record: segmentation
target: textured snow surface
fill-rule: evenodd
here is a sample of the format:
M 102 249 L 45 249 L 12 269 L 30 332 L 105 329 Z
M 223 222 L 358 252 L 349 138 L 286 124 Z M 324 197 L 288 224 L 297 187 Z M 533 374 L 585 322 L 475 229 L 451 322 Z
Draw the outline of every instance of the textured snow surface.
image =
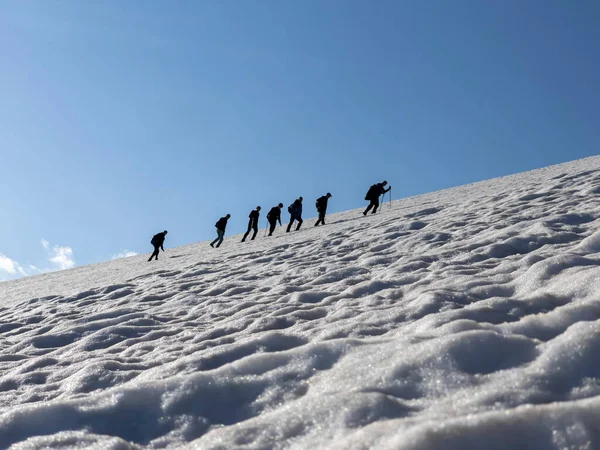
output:
M 279 227 L 275 237 L 240 244 L 240 236 L 228 236 L 221 249 L 211 249 L 206 242 L 170 249 L 156 262 L 146 263 L 149 254 L 0 284 L 0 449 L 87 448 L 119 449 L 179 447 L 205 449 L 327 448 L 332 449 L 580 449 L 600 447 L 600 156 L 543 169 L 398 201 L 365 219 L 359 210 L 329 216 L 326 227 L 313 228 L 314 219 L 306 220 L 304 230 L 287 234 Z

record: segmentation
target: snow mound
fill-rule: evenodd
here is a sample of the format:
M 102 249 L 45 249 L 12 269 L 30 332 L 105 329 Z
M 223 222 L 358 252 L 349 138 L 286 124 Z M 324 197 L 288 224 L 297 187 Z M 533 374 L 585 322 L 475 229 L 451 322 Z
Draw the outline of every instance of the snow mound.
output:
M 302 231 L 286 234 L 280 227 L 274 236 L 240 244 L 241 236 L 227 237 L 221 249 L 211 249 L 206 242 L 167 250 L 157 262 L 147 263 L 144 255 L 0 284 L 0 448 L 28 449 L 67 448 L 136 449 L 140 448 L 263 449 L 271 448 L 410 449 L 600 448 L 597 420 L 600 403 L 600 156 L 402 200 L 364 218 L 358 210 L 329 216 L 327 226 L 314 228 L 308 219 Z

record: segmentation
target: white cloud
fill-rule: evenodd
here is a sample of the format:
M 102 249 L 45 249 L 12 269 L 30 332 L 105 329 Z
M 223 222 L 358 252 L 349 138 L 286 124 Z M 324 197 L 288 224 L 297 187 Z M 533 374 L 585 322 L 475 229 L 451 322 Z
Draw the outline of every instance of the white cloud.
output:
M 8 257 L 0 253 L 0 271 L 6 272 L 10 275 L 16 275 L 18 274 L 26 277 L 27 273 L 17 261 L 15 261 Z
M 48 255 L 48 260 L 52 263 L 53 267 L 47 268 L 40 268 L 33 265 L 29 264 L 26 269 L 16 261 L 0 253 L 0 281 L 4 281 L 22 276 L 32 275 L 50 272 L 58 270 L 62 270 L 69 269 L 75 266 L 75 262 L 72 248 L 67 246 L 51 246 L 49 241 L 42 239 L 41 243 Z
M 51 246 L 50 242 L 42 238 L 41 243 L 44 248 L 48 252 L 49 260 L 55 267 L 51 269 L 35 269 L 40 272 L 45 272 L 55 270 L 62 270 L 69 269 L 75 266 L 75 262 L 72 248 L 67 246 L 56 246 L 58 245 Z
M 123 258 L 134 256 L 138 255 L 137 254 L 136 252 L 127 250 L 122 250 L 122 251 L 116 254 L 112 255 L 111 259 L 113 260 Z
M 49 261 L 57 266 L 59 270 L 69 269 L 75 266 L 75 262 L 73 258 L 73 252 L 72 248 L 68 247 L 54 246 L 50 252 L 50 256 Z
M 38 274 L 52 272 L 53 270 L 54 269 L 44 268 L 40 268 L 34 265 L 32 265 L 30 264 L 28 269 L 29 271 L 28 275 Z
M 16 274 L 17 270 L 16 269 L 17 263 L 8 257 L 2 254 L 0 254 L 0 270 L 7 272 L 10 274 Z

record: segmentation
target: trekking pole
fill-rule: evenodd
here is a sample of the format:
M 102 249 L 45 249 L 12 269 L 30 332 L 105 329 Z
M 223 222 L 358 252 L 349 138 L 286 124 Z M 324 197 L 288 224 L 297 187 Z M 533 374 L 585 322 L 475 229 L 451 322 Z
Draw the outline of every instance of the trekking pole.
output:
M 266 237 L 267 233 L 267 231 L 269 224 L 267 220 L 267 226 L 266 224 L 264 235 L 263 237 Z
M 389 204 L 391 210 L 392 206 L 392 204 L 391 206 L 392 200 L 391 188 L 390 186 L 389 195 Z

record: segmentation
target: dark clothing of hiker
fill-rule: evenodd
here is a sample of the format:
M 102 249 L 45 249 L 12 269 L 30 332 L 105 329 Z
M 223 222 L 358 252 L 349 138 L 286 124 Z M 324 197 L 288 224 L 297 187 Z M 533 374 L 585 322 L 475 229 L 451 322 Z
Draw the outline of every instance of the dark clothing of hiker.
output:
M 375 214 L 380 204 L 379 202 L 379 198 L 377 197 L 375 198 L 370 200 L 370 203 L 366 209 L 363 213 L 363 215 L 367 215 L 370 210 L 373 209 L 372 214 Z
M 229 214 L 221 218 L 216 222 L 215 226 L 217 230 L 217 237 L 214 241 L 210 243 L 211 247 L 214 247 L 215 242 L 217 248 L 222 244 L 226 227 L 228 219 L 231 218 Z
M 324 223 L 328 202 L 328 200 L 331 196 L 330 192 L 326 195 L 321 197 L 316 200 L 316 207 L 318 214 L 318 220 L 315 224 L 316 227 L 320 224 L 325 224 L 325 221 Z
M 281 208 L 282 204 L 281 206 L 276 206 L 271 209 L 267 215 L 267 219 L 270 225 L 269 236 L 272 236 L 272 234 L 276 227 L 277 221 L 281 226 Z
M 222 217 L 216 222 L 215 227 L 220 230 L 224 232 L 225 232 L 227 224 L 227 222 L 229 218 L 228 216 L 224 216 L 226 217 Z
M 325 225 L 324 219 L 325 220 L 326 211 L 318 211 L 318 219 L 314 226 L 317 227 L 315 226 L 321 225 L 319 224 Z
M 288 207 L 288 211 L 290 214 L 290 221 L 287 228 L 286 232 L 290 231 L 294 221 L 298 220 L 298 224 L 296 230 L 297 231 L 299 230 L 303 222 L 302 217 L 301 219 L 302 213 L 302 199 L 301 197 L 296 200 Z
M 213 241 L 210 244 L 211 247 L 214 247 L 216 242 L 216 246 L 218 249 L 222 243 L 224 239 L 224 230 L 217 228 L 217 238 Z
M 386 189 L 387 182 L 383 181 L 385 182 L 375 184 L 371 186 L 366 195 L 364 200 L 368 200 L 371 202 L 363 213 L 365 215 L 373 208 L 372 214 L 375 214 L 379 206 L 379 197 L 383 194 L 387 193 L 391 188 L 391 186 Z
M 163 245 L 167 231 L 164 231 L 153 236 L 153 237 L 151 241 L 152 246 L 153 244 L 154 250 L 151 256 L 148 261 L 151 261 L 154 257 L 156 261 L 158 259 L 159 251 L 160 250 L 162 249 L 164 253 L 164 250 Z
M 253 236 L 252 236 L 251 240 L 254 240 L 258 232 L 258 221 L 260 214 L 258 207 L 257 209 L 251 211 L 249 215 L 249 219 L 247 231 L 244 235 L 242 241 L 243 242 L 245 241 L 251 230 L 254 230 Z

